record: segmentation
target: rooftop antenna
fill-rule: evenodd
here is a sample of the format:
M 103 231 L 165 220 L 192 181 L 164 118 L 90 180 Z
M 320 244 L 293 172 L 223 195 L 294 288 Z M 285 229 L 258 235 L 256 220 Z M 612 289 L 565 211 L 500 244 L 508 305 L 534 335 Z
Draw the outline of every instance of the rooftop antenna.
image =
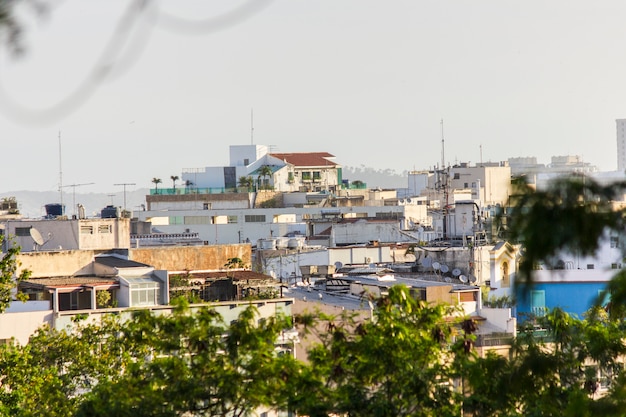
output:
M 133 186 L 137 184 L 133 183 L 119 183 L 117 184 L 113 184 L 116 186 L 123 186 L 123 195 L 124 193 L 123 202 L 123 208 L 125 212 L 126 210 L 126 186 L 132 185 Z
M 63 187 L 72 187 L 73 189 L 73 203 L 72 201 L 73 207 L 73 214 L 76 215 L 76 208 L 75 193 L 76 187 L 81 186 L 88 185 L 92 185 L 95 183 L 85 183 L 81 184 L 73 184 L 62 186 Z
M 251 110 L 251 145 L 255 144 L 254 143 L 254 128 L 253 111 L 253 107 Z
M 482 144 L 480 144 L 480 162 L 481 166 L 483 165 L 483 161 L 482 148 Z
M 441 152 L 441 169 L 445 169 L 445 152 L 444 133 L 444 123 L 442 118 L 440 122 L 441 126 L 441 147 L 442 145 Z

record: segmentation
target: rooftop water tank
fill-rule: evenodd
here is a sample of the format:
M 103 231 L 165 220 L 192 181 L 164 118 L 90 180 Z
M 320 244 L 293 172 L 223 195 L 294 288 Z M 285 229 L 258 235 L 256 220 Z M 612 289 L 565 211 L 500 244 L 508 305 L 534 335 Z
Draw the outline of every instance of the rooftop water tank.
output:
M 45 207 L 46 213 L 46 217 L 51 218 L 55 218 L 64 215 L 65 207 L 63 204 L 55 203 L 51 203 L 53 204 L 46 204 Z
M 107 206 L 101 210 L 101 218 L 119 218 L 120 216 L 120 209 L 112 205 L 109 205 Z

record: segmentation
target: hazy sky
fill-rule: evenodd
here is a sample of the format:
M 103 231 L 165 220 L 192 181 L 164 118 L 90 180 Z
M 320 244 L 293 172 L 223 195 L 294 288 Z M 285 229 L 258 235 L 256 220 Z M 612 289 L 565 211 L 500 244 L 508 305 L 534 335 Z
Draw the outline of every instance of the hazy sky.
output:
M 30 11 L 24 11 L 26 54 L 18 60 L 3 51 L 0 70 L 0 134 L 2 138 L 3 173 L 0 177 L 0 190 L 57 190 L 61 181 L 64 186 L 82 184 L 76 193 L 122 191 L 117 183 L 135 183 L 137 188 L 152 187 L 151 178 L 161 178 L 164 186 L 171 186 L 170 175 L 181 175 L 182 169 L 227 165 L 229 144 L 268 144 L 277 152 L 328 151 L 343 165 L 400 171 L 429 168 L 442 162 L 441 123 L 442 118 L 446 163 L 495 161 L 530 155 L 547 164 L 554 155 L 579 155 L 602 170 L 616 170 L 615 118 L 626 118 L 626 1 L 524 0 L 429 0 L 275 0 L 227 1 L 193 0 L 152 1 L 144 11 L 127 14 L 131 1 L 66 0 L 55 5 L 46 18 L 34 18 Z

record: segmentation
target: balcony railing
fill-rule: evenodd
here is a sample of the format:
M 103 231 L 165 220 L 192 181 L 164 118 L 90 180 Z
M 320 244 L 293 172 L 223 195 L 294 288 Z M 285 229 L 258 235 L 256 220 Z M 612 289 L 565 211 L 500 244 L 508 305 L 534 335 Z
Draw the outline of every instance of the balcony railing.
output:
M 226 193 L 249 192 L 245 187 L 234 188 L 218 187 L 187 187 L 189 188 L 184 187 L 180 188 L 166 188 L 150 189 L 150 195 L 182 195 L 205 194 L 222 194 Z

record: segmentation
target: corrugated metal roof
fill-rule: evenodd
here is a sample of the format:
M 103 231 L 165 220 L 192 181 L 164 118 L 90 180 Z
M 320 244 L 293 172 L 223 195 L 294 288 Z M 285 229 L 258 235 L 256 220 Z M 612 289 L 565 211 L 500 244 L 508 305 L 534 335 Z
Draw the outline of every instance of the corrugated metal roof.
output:
M 48 288 L 69 287 L 92 286 L 99 286 L 114 285 L 118 284 L 118 280 L 114 278 L 91 276 L 75 277 L 69 276 L 67 277 L 34 278 L 33 278 L 20 282 L 21 286 L 36 288 Z

